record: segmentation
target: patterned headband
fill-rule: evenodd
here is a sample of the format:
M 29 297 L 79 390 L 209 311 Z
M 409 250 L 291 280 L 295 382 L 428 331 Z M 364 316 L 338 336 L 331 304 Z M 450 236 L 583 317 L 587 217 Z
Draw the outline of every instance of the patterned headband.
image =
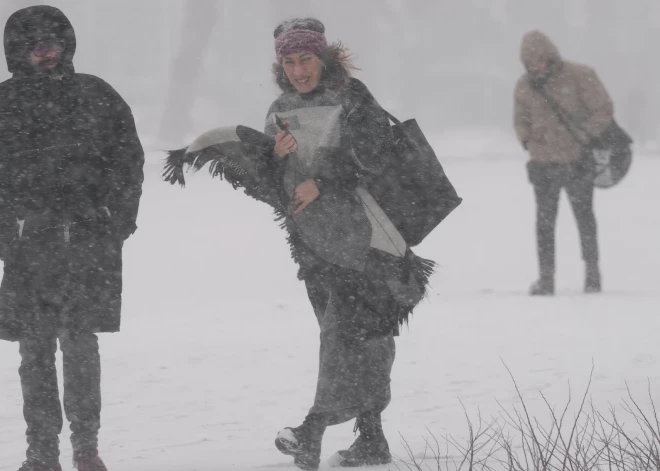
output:
M 327 41 L 323 33 L 310 30 L 296 29 L 291 30 L 282 34 L 275 39 L 275 48 L 278 62 L 282 62 L 284 57 L 290 54 L 305 51 L 309 51 L 319 56 L 328 49 Z

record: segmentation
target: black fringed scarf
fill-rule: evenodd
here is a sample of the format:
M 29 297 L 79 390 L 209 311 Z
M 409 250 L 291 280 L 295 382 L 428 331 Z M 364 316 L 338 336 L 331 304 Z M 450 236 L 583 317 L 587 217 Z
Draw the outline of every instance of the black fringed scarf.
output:
M 300 267 L 299 278 L 304 279 L 310 276 L 335 277 L 358 277 L 369 280 L 384 296 L 391 297 L 393 303 L 389 314 L 396 324 L 407 323 L 410 314 L 425 294 L 429 279 L 433 272 L 434 262 L 418 257 L 409 248 L 403 257 L 397 257 L 373 248 L 369 249 L 364 267 L 359 274 L 354 270 L 329 263 L 310 250 L 302 240 L 288 209 L 290 199 L 282 185 L 284 167 L 272 157 L 274 139 L 256 130 L 243 126 L 216 128 L 203 134 L 186 148 L 168 152 L 163 175 L 164 180 L 172 184 L 178 183 L 185 187 L 185 169 L 200 170 L 209 163 L 209 175 L 228 181 L 235 189 L 242 188 L 246 194 L 272 207 L 277 219 L 286 230 L 292 258 Z

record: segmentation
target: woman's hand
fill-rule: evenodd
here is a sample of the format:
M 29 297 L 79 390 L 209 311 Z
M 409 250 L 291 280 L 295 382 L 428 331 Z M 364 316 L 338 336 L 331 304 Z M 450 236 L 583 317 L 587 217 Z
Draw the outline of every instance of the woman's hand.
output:
M 291 134 L 284 130 L 281 130 L 275 137 L 275 141 L 276 141 L 274 149 L 275 154 L 280 158 L 284 158 L 291 152 L 296 151 L 297 147 L 297 143 L 295 139 Z M 289 122 L 287 120 L 284 125 L 288 126 Z
M 293 201 L 294 204 L 298 205 L 297 209 L 293 212 L 298 215 L 302 210 L 319 197 L 320 193 L 318 188 L 314 180 L 310 178 L 306 180 L 297 187 L 294 192 Z

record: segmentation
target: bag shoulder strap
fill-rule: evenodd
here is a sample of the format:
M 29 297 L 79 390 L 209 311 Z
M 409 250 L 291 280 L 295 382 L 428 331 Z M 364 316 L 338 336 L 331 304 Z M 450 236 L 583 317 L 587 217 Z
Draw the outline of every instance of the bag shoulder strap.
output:
M 378 105 L 384 113 L 385 113 L 389 120 L 398 125 L 401 124 L 401 121 L 399 120 L 386 110 Z
M 374 105 L 384 112 L 388 119 L 397 125 L 402 123 L 397 118 L 382 107 L 376 100 L 373 96 L 364 95 L 360 94 L 359 96 L 360 100 L 358 102 L 355 106 L 355 108 L 359 107 L 361 101 L 365 101 L 370 103 Z M 352 111 L 348 113 L 350 114 L 352 112 Z M 355 94 L 352 95 L 355 96 Z
M 584 134 L 588 134 L 581 126 L 573 121 L 565 110 L 551 97 L 549 95 L 545 89 L 541 87 L 536 87 L 530 84 L 533 90 L 534 90 L 542 96 L 551 107 L 554 113 L 556 114 L 560 121 L 578 144 L 583 145 L 577 134 L 576 129 Z

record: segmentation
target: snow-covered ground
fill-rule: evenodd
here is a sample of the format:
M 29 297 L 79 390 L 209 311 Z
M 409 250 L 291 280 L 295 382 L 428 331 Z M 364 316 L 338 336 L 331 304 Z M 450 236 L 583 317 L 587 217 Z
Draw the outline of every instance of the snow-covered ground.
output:
M 419 454 L 429 433 L 467 436 L 461 401 L 473 419 L 479 410 L 485 418 L 516 402 L 515 390 L 502 361 L 511 369 L 533 413 L 543 413 L 539 390 L 558 406 L 567 399 L 569 380 L 575 396 L 585 388 L 593 360 L 595 368 L 591 394 L 595 406 L 606 411 L 609 403 L 620 404 L 627 382 L 643 407 L 649 407 L 646 380 L 650 380 L 656 397 L 660 397 L 660 213 L 659 158 L 637 157 L 629 177 L 617 188 L 598 192 L 596 199 L 605 293 L 595 296 L 581 295 L 583 270 L 575 225 L 564 196 L 558 224 L 558 296 L 534 300 L 525 294 L 536 273 L 533 231 L 534 210 L 531 188 L 527 183 L 522 152 L 487 157 L 476 144 L 472 158 L 443 158 L 446 170 L 465 201 L 416 251 L 439 262 L 431 293 L 397 341 L 398 356 L 393 375 L 393 402 L 383 417 L 393 453 L 405 457 L 401 434 Z M 138 232 L 125 245 L 123 333 L 102 336 L 104 409 L 100 452 L 111 470 L 144 471 L 292 470 L 291 460 L 274 449 L 273 438 L 281 427 L 298 425 L 311 405 L 316 380 L 318 328 L 283 237 L 267 208 L 200 172 L 184 190 L 160 182 L 161 154 L 149 154 Z M 24 456 L 22 405 L 18 375 L 18 345 L 0 342 L 0 471 L 16 470 Z M 330 428 L 324 441 L 323 458 L 353 442 L 352 423 Z M 67 429 L 62 436 L 64 470 L 72 471 Z

